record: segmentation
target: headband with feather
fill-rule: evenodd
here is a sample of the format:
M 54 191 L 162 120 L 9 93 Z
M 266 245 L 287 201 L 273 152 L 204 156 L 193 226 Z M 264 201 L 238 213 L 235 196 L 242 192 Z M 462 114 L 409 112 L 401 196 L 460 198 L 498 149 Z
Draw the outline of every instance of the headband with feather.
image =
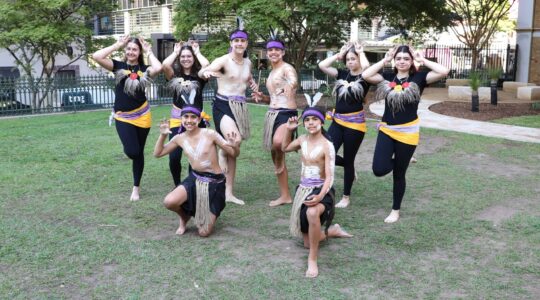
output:
M 197 108 L 194 106 L 194 102 L 196 95 L 196 89 L 192 89 L 189 95 L 189 97 L 187 100 L 182 94 L 181 97 L 185 104 L 183 108 L 182 109 L 181 114 L 182 116 L 187 113 L 192 113 L 199 117 L 201 116 L 201 111 Z
M 313 98 L 308 94 L 304 94 L 305 97 L 307 101 L 308 106 L 307 106 L 302 114 L 302 119 L 303 119 L 308 116 L 314 116 L 320 119 L 323 124 L 325 119 L 325 118 L 322 112 L 319 111 L 315 106 L 320 100 L 322 98 L 323 94 L 319 92 L 317 92 L 313 97 Z
M 248 39 L 248 35 L 244 28 L 244 22 L 242 18 L 238 16 L 236 17 L 237 25 L 237 29 L 233 31 L 230 35 L 230 39 L 231 41 L 238 38 L 245 39 L 247 40 Z
M 275 31 L 271 26 L 270 29 L 270 38 L 266 45 L 266 49 L 275 48 L 285 50 L 285 48 L 284 44 L 278 37 L 278 33 L 277 28 Z

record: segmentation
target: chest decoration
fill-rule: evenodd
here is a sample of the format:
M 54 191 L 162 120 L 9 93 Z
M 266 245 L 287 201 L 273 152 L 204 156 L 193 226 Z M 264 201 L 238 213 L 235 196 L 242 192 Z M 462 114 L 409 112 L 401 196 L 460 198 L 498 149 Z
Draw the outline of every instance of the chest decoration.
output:
M 152 83 L 152 79 L 149 75 L 148 69 L 144 72 L 141 71 L 137 65 L 132 68 L 128 69 L 118 69 L 115 73 L 116 84 L 120 84 L 123 79 L 125 79 L 123 92 L 130 96 L 134 96 L 139 91 L 144 91 L 144 89 Z
M 405 110 L 405 106 L 409 104 L 417 104 L 420 100 L 420 89 L 415 82 L 404 82 L 400 84 L 394 81 L 390 82 L 386 80 L 378 84 L 377 91 L 375 96 L 377 100 L 381 100 L 385 99 L 388 105 L 392 111 L 394 113 Z
M 358 79 L 354 81 L 350 82 L 346 80 L 341 79 L 336 81 L 333 93 L 337 98 L 337 101 L 339 101 L 346 98 L 346 96 L 355 100 L 356 101 L 362 101 L 364 97 L 364 88 L 362 84 L 362 79 Z
M 182 94 L 187 95 L 193 90 L 197 90 L 199 88 L 199 84 L 197 81 L 193 81 L 185 79 L 181 77 L 174 77 L 173 79 L 169 81 L 168 87 L 172 90 L 176 97 L 179 98 Z

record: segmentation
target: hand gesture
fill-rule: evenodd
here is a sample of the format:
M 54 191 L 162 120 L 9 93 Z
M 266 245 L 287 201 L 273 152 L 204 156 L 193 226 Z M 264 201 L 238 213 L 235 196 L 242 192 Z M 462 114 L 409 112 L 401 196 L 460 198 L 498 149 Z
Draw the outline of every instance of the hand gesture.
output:
M 231 132 L 226 134 L 226 140 L 232 147 L 236 148 L 239 146 L 240 142 L 240 138 L 239 138 L 237 133 L 235 132 Z
M 348 42 L 342 46 L 339 53 L 338 54 L 338 59 L 342 59 L 347 53 L 347 52 L 351 47 L 352 46 L 350 42 Z
M 116 44 L 118 48 L 123 47 L 125 47 L 129 41 L 130 40 L 130 36 L 129 35 L 125 35 L 123 36 L 119 36 L 117 42 L 114 44 Z
M 355 52 L 358 54 L 362 53 L 364 51 L 363 47 L 364 47 L 363 43 L 360 43 L 360 41 L 355 41 L 354 44 Z
M 191 40 L 191 46 L 195 55 L 198 55 L 196 54 L 200 53 L 200 48 L 197 40 Z
M 262 100 L 263 100 L 263 92 L 259 91 L 253 91 L 252 93 L 252 97 L 255 101 L 257 103 Z
M 310 206 L 314 206 L 318 204 L 322 199 L 318 194 L 316 195 L 311 195 L 305 198 L 307 199 L 302 203 L 309 207 Z
M 386 53 L 384 59 L 385 63 L 390 63 L 392 60 L 394 56 L 397 49 L 397 46 L 394 47 L 389 49 Z
M 250 78 L 249 81 L 250 89 L 255 92 L 259 91 L 258 90 L 258 85 L 253 78 Z
M 165 135 L 171 134 L 172 132 L 169 127 L 169 120 L 165 119 L 162 119 L 159 126 L 160 134 Z
M 149 53 L 152 52 L 152 46 L 141 37 L 138 37 L 139 41 L 141 44 L 143 48 L 143 50 L 145 53 Z
M 298 121 L 298 117 L 295 116 L 288 119 L 287 128 L 290 131 L 294 131 L 299 125 Z
M 212 71 L 206 70 L 204 72 L 203 70 L 202 77 L 205 79 L 211 79 L 209 78 L 214 77 L 218 78 L 221 77 L 221 73 Z
M 175 43 L 173 52 L 174 51 L 178 57 L 178 54 L 179 56 L 182 46 L 182 41 L 181 41 L 177 43 Z
M 412 54 L 413 54 L 413 58 L 416 62 L 421 63 L 423 63 L 424 59 L 425 59 L 423 55 L 422 51 L 414 49 L 412 45 L 409 45 L 409 48 Z

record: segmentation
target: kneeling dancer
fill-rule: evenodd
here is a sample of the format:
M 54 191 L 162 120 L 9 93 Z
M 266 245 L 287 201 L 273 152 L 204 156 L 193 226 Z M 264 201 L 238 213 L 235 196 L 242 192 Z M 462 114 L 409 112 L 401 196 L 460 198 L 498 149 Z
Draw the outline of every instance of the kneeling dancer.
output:
M 186 225 L 190 218 L 194 216 L 199 235 L 205 237 L 210 236 L 217 218 L 225 207 L 225 177 L 219 166 L 216 145 L 229 155 L 234 156 L 239 150 L 239 142 L 234 132 L 227 135 L 227 141 L 213 130 L 205 128 L 199 128 L 198 125 L 201 120 L 201 111 L 191 104 L 184 106 L 181 113 L 182 123 L 186 130 L 184 133 L 176 135 L 164 146 L 164 142 L 170 132 L 169 124 L 165 121 L 160 124 L 160 135 L 155 145 L 154 156 L 161 157 L 170 153 L 178 147 L 182 148 L 188 159 L 192 169 L 188 177 L 164 198 L 164 206 L 178 214 L 180 218 L 179 227 L 175 234 L 182 235 L 186 229 Z M 195 97 L 195 92 L 189 96 L 192 101 Z
M 334 191 L 332 187 L 334 175 L 335 151 L 332 142 L 329 141 L 323 128 L 324 116 L 322 112 L 313 107 L 308 107 L 302 114 L 303 122 L 308 134 L 299 137 L 291 142 L 292 133 L 298 126 L 298 117 L 292 117 L 288 120 L 287 133 L 284 137 L 282 145 L 284 152 L 296 151 L 300 149 L 302 165 L 301 182 L 297 188 L 293 203 L 290 221 L 290 231 L 293 236 L 303 237 L 305 247 L 309 248 L 308 265 L 305 277 L 318 277 L 317 259 L 320 242 L 328 237 L 352 237 L 337 224 L 330 226 L 334 213 Z M 325 230 L 321 231 L 321 223 L 326 223 Z

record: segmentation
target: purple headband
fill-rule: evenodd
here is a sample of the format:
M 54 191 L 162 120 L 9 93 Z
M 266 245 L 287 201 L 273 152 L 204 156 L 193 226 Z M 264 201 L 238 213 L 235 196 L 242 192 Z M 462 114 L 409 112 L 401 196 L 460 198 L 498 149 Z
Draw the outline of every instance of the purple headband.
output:
M 272 40 L 266 43 L 266 49 L 275 48 L 276 48 L 280 49 L 285 50 L 285 47 L 282 42 L 276 40 Z
M 232 33 L 231 32 L 230 39 L 231 41 L 237 38 L 248 39 L 248 35 L 245 31 L 237 30 Z
M 196 107 L 186 105 L 182 108 L 181 112 L 181 116 L 185 115 L 187 113 L 192 113 L 199 117 L 201 116 L 201 111 L 196 108 Z
M 302 119 L 304 119 L 308 116 L 313 116 L 319 118 L 324 125 L 325 116 L 324 118 L 323 114 L 314 108 L 310 107 L 309 107 L 305 109 L 302 115 Z

